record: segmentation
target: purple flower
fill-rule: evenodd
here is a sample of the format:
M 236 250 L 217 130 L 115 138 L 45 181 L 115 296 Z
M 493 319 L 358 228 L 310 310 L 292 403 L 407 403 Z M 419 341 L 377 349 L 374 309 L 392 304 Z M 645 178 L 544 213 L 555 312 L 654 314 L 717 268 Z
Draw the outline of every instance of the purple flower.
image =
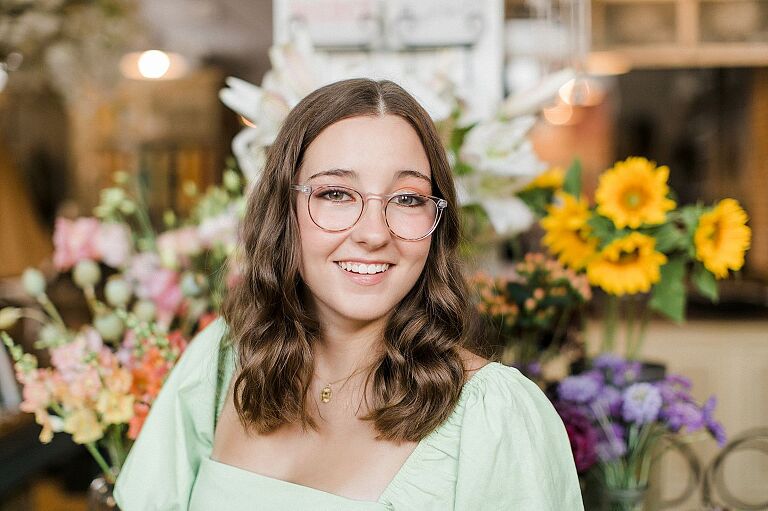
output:
M 689 379 L 682 376 L 674 375 L 669 375 L 657 385 L 661 393 L 663 401 L 667 404 L 670 404 L 678 401 L 693 402 L 693 400 L 690 394 L 691 383 Z
M 599 369 L 607 369 L 612 370 L 621 367 L 626 364 L 626 360 L 620 356 L 610 353 L 603 353 L 594 358 L 592 362 L 592 367 Z
M 608 374 L 608 378 L 614 385 L 621 386 L 636 380 L 640 374 L 641 364 L 636 361 L 628 361 L 621 357 L 614 354 L 606 353 L 600 355 L 593 360 L 592 364 L 594 368 L 604 371 Z
M 583 373 L 585 374 L 565 378 L 558 386 L 558 394 L 561 400 L 577 403 L 586 403 L 594 399 L 602 387 L 602 382 L 593 373 Z
M 704 415 L 702 409 L 693 402 L 677 401 L 664 408 L 661 413 L 662 418 L 672 432 L 677 432 L 683 427 L 687 428 L 687 432 L 694 432 L 704 427 L 705 423 Z
M 562 419 L 570 442 L 576 467 L 579 473 L 585 473 L 597 460 L 597 455 L 596 448 L 598 437 L 597 432 L 592 425 L 590 420 L 580 411 L 576 407 L 565 404 L 558 404 L 556 408 Z
M 662 402 L 662 398 L 659 390 L 653 385 L 649 383 L 635 383 L 626 389 L 623 394 L 624 403 L 622 409 L 622 414 L 625 421 L 640 424 L 649 423 L 655 421 L 658 417 Z
M 722 425 L 717 421 L 716 421 L 712 415 L 716 404 L 716 398 L 712 395 L 705 403 L 702 409 L 703 417 L 706 428 L 715 439 L 719 446 L 723 447 L 727 440 L 725 431 Z
M 592 408 L 596 416 L 608 416 L 619 417 L 621 413 L 622 400 L 622 396 L 620 391 L 614 387 L 610 386 L 604 386 L 599 392 L 594 401 Z

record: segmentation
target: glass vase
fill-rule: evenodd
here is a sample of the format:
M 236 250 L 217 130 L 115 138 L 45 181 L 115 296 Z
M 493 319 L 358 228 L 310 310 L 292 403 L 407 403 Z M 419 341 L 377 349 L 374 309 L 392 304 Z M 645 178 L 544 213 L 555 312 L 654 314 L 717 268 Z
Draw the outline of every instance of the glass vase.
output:
M 99 475 L 92 482 L 89 487 L 87 494 L 87 507 L 88 511 L 120 511 L 113 496 L 114 484 L 108 482 L 103 475 Z
M 643 511 L 645 501 L 645 497 L 648 492 L 646 488 L 603 488 L 601 511 Z
M 604 488 L 601 497 L 602 502 L 601 511 L 643 511 L 645 498 L 647 493 L 647 487 L 630 489 L 610 488 Z

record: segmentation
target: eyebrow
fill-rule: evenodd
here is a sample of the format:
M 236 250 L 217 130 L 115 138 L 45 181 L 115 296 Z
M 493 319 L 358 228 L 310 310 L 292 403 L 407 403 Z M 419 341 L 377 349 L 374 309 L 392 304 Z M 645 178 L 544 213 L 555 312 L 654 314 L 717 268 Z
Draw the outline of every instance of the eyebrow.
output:
M 308 180 L 309 181 L 315 178 L 323 176 L 332 176 L 348 178 L 358 178 L 358 173 L 353 170 L 347 169 L 333 168 L 313 174 Z M 399 171 L 395 177 L 394 181 L 407 177 L 414 177 L 425 181 L 430 184 L 432 183 L 431 179 L 423 173 L 415 170 L 407 169 Z

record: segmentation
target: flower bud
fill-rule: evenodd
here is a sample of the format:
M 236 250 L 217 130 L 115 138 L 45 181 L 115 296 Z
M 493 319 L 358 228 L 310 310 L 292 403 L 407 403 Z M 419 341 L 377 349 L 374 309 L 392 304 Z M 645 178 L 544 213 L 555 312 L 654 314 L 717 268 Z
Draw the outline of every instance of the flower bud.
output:
M 94 286 L 101 278 L 101 271 L 98 264 L 96 262 L 89 260 L 83 260 L 78 262 L 73 271 L 73 280 L 80 288 L 84 288 Z
M 56 346 L 64 343 L 61 341 L 66 341 L 66 333 L 58 326 L 52 323 L 48 323 L 42 327 L 38 335 L 39 340 L 47 347 Z
M 223 180 L 223 184 L 226 189 L 233 192 L 237 192 L 240 187 L 240 178 L 237 173 L 231 170 L 224 171 Z
M 136 204 L 132 200 L 126 199 L 120 203 L 119 209 L 122 214 L 126 215 L 130 215 L 136 212 Z
M 146 300 L 140 300 L 136 302 L 133 308 L 133 311 L 140 321 L 151 321 L 155 318 L 156 309 L 155 305 L 151 302 Z
M 127 281 L 121 278 L 115 277 L 111 277 L 108 281 L 105 287 L 105 295 L 108 303 L 114 307 L 125 307 L 130 300 L 132 295 L 132 291 L 131 287 Z
M 121 320 L 114 313 L 110 313 L 102 315 L 96 317 L 93 323 L 94 326 L 104 340 L 111 341 L 115 341 L 119 339 L 124 329 L 124 326 Z
M 0 310 L 0 330 L 6 330 L 11 328 L 22 316 L 22 311 L 20 308 L 12 307 L 6 307 L 1 309 Z
M 46 285 L 45 279 L 43 275 L 39 270 L 32 268 L 28 268 L 23 272 L 22 279 L 22 283 L 23 287 L 28 294 L 34 297 L 44 294 Z
M 126 199 L 126 195 L 124 190 L 120 188 L 113 187 L 102 190 L 101 195 L 101 203 L 108 207 L 113 208 L 118 208 L 122 202 Z

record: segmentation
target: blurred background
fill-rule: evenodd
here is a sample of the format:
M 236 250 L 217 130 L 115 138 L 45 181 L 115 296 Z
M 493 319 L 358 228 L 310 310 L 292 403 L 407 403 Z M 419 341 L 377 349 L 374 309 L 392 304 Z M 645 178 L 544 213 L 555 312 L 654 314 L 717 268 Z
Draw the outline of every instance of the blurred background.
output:
M 270 83 L 283 82 L 299 99 L 314 68 L 300 41 L 310 41 L 313 55 L 349 69 L 366 69 L 377 77 L 420 75 L 438 91 L 450 80 L 462 104 L 465 125 L 499 115 L 534 114 L 537 123 L 526 133 L 543 168 L 569 169 L 578 157 L 584 195 L 593 198 L 601 173 L 630 156 L 641 156 L 669 168 L 668 184 L 678 205 L 711 204 L 726 196 L 738 200 L 748 215 L 752 243 L 742 268 L 718 282 L 718 301 L 690 285 L 685 323 L 653 315 L 646 330 L 643 356 L 691 379 L 697 401 L 717 395 L 717 416 L 730 438 L 768 426 L 768 149 L 768 0 L 482 0 L 478 1 L 278 0 L 93 0 L 0 0 L 0 306 L 34 307 L 20 276 L 27 266 L 41 268 L 50 287 L 48 293 L 67 323 L 87 324 L 90 309 L 70 279 L 59 276 L 53 258 L 55 219 L 88 216 L 105 201 L 100 191 L 114 185 L 114 172 L 123 171 L 143 184 L 149 221 L 161 225 L 172 211 L 179 217 L 194 212 L 202 190 L 223 185 L 224 168 L 234 168 L 246 182 L 248 169 L 232 140 L 261 120 L 247 116 L 247 93 L 233 113 L 218 96 L 229 75 L 269 89 Z M 87 488 L 100 469 L 85 449 L 61 433 L 46 445 L 38 441 L 40 429 L 30 414 L 21 412 L 9 355 L 0 364 L 4 409 L 0 422 L 0 510 L 86 510 Z M 678 452 L 665 455 L 654 471 L 646 509 L 704 509 L 701 480 L 723 450 L 710 438 L 691 443 L 696 463 Z M 768 509 L 768 445 L 764 436 L 717 466 L 716 490 L 729 494 L 746 509 Z M 471 259 L 475 269 L 498 273 L 538 245 L 542 232 L 535 222 L 502 233 L 489 212 L 497 234 L 477 246 Z M 597 352 L 604 321 L 604 297 L 598 292 L 586 309 L 580 339 L 584 353 Z M 38 329 L 24 321 L 14 327 L 14 338 L 30 352 Z M 299 52 L 275 50 L 296 40 Z M 44 366 L 46 350 L 36 350 Z M 661 505 L 683 494 L 681 502 Z M 442 70 L 436 86 L 434 70 Z

